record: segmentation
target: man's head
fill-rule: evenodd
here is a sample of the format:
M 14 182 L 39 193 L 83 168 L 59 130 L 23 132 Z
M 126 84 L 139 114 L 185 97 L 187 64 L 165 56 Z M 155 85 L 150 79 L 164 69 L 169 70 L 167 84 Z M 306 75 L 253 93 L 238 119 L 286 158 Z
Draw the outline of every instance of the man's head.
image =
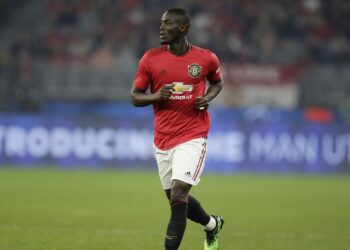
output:
M 190 26 L 190 18 L 188 14 L 187 15 L 187 11 L 181 8 L 173 8 L 168 10 L 163 14 L 163 15 L 161 19 L 160 32 L 160 36 L 161 44 L 171 44 L 177 42 L 181 39 L 186 36 Z

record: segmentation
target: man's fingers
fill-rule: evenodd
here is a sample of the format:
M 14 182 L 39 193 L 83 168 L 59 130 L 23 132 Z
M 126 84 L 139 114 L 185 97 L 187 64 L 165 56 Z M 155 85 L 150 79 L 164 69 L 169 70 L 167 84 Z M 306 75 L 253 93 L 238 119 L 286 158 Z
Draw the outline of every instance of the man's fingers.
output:
M 208 100 L 204 97 L 199 96 L 198 98 L 197 96 L 195 101 L 196 105 L 203 106 L 208 106 Z
M 203 102 L 203 98 L 201 96 L 197 96 L 195 102 L 197 104 L 199 104 Z
M 163 86 L 160 91 L 160 98 L 162 99 L 166 99 L 170 98 L 173 88 L 173 85 L 171 84 L 167 84 Z
M 164 88 L 168 90 L 174 90 L 174 88 L 175 84 L 167 84 L 163 86 L 165 87 Z

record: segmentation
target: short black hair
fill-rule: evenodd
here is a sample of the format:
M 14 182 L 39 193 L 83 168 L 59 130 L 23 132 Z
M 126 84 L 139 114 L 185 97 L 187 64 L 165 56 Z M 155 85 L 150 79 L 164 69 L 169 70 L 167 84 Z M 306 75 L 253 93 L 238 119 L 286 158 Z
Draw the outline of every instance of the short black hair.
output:
M 185 9 L 181 8 L 171 8 L 166 11 L 167 13 L 176 15 L 181 17 L 181 20 L 182 24 L 186 24 L 190 25 L 190 17 L 188 13 Z

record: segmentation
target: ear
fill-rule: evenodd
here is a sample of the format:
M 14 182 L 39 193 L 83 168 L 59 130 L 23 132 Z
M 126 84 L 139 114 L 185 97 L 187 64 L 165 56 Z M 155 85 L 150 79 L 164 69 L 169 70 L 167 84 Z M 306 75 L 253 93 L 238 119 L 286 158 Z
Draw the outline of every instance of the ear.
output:
M 187 34 L 188 31 L 190 26 L 189 24 L 184 24 L 180 25 L 180 31 L 186 34 Z

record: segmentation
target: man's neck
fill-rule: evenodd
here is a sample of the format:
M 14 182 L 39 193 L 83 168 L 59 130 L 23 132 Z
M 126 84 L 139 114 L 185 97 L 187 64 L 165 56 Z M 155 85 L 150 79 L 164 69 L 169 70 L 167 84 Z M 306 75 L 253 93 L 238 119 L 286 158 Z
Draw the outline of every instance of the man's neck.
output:
M 179 56 L 184 54 L 188 51 L 190 46 L 186 38 L 184 38 L 184 39 L 176 43 L 170 44 L 168 46 L 168 50 L 173 54 Z

